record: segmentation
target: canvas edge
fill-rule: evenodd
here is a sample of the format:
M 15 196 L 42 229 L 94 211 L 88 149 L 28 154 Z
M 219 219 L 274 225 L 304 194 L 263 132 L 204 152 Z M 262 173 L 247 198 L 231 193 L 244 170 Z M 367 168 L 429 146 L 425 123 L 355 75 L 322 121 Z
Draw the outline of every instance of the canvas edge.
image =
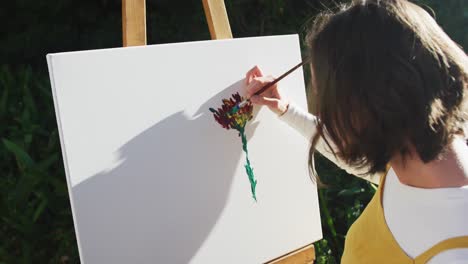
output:
M 73 223 L 80 261 L 80 263 L 84 263 L 79 235 L 78 229 L 78 225 L 76 219 L 74 203 L 72 193 L 72 188 L 69 168 L 66 150 L 63 133 L 61 120 L 60 116 L 59 105 L 57 97 L 53 67 L 53 63 L 55 55 L 53 54 L 47 54 L 46 56 L 48 67 L 50 81 L 53 99 L 54 104 L 54 108 L 58 130 L 63 161 L 66 179 L 68 190 L 68 194 L 70 202 Z
M 225 42 L 240 41 L 258 38 L 279 38 L 286 37 L 284 38 L 296 36 L 299 41 L 299 34 L 294 33 L 292 34 L 273 35 L 263 36 L 252 36 L 236 38 L 228 39 L 203 40 L 198 40 L 181 42 L 163 43 L 159 43 L 151 44 L 143 46 L 118 47 L 113 47 L 98 49 L 83 50 L 73 51 L 60 52 L 47 54 L 47 57 L 52 56 L 58 56 L 78 54 L 87 53 L 101 52 L 106 51 L 112 51 L 122 49 L 128 50 L 155 47 L 155 46 L 159 47 L 179 45 L 184 45 L 199 44 L 211 42 Z

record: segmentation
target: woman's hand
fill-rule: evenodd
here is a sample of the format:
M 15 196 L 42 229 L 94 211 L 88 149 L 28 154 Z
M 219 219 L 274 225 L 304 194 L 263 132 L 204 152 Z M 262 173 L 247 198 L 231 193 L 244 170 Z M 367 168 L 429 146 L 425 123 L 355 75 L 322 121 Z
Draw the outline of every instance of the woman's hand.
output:
M 247 72 L 245 80 L 247 86 L 246 91 L 246 97 L 251 99 L 250 100 L 253 104 L 264 105 L 268 106 L 272 111 L 279 115 L 283 114 L 288 110 L 289 103 L 280 93 L 278 89 L 278 85 L 276 84 L 268 89 L 260 95 L 254 95 L 256 92 L 266 85 L 275 79 L 271 76 L 263 76 L 262 72 L 257 65 L 251 69 L 251 70 Z

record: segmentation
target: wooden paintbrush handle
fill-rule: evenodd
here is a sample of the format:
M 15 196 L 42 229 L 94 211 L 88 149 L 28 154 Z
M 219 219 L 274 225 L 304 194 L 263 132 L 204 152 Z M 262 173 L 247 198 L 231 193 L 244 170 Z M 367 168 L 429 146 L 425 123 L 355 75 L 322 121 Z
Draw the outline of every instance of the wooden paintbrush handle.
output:
M 309 62 L 309 59 L 306 59 L 304 60 L 277 78 L 273 81 L 269 83 L 262 88 L 253 95 L 259 95 L 266 91 L 268 89 L 273 86 L 278 82 L 287 76 L 298 68 Z

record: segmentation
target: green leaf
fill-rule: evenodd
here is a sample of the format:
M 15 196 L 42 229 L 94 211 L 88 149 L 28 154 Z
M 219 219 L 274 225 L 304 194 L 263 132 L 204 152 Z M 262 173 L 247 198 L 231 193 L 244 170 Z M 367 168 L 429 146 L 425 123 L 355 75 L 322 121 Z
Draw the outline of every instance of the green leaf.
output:
M 339 192 L 338 192 L 337 196 L 351 196 L 364 192 L 364 189 L 359 186 L 355 186 L 355 187 L 347 189 L 342 190 Z
M 13 142 L 7 139 L 3 138 L 2 140 L 4 145 L 6 148 L 8 150 L 14 155 L 17 161 L 23 169 L 26 167 L 30 167 L 34 166 L 34 162 L 33 160 L 26 151 L 25 151 L 19 146 Z
M 31 133 L 28 133 L 24 135 L 24 141 L 27 146 L 29 146 L 31 144 L 33 136 Z
M 56 162 L 57 162 L 58 158 L 58 154 L 57 152 L 52 154 L 49 157 L 39 162 L 38 161 L 37 168 L 43 171 L 47 170 L 52 165 Z
M 7 109 L 8 89 L 5 88 L 7 87 L 3 87 L 3 91 L 2 96 L 0 99 L 0 117 L 4 117 L 2 116 L 6 115 Z
M 43 199 L 39 205 L 36 209 L 33 216 L 33 222 L 36 222 L 39 217 L 44 211 L 48 203 L 47 199 Z
M 25 104 L 25 109 L 28 109 L 28 113 L 30 111 L 33 113 L 37 113 L 37 109 L 35 101 L 33 96 L 31 92 L 31 88 L 30 86 L 32 73 L 30 68 L 28 66 L 24 72 L 24 73 L 21 77 L 22 86 L 23 90 L 23 101 Z
M 20 178 L 13 192 L 11 197 L 14 207 L 20 210 L 27 207 L 28 205 L 27 203 L 28 199 L 40 181 L 41 178 L 30 174 L 23 174 Z

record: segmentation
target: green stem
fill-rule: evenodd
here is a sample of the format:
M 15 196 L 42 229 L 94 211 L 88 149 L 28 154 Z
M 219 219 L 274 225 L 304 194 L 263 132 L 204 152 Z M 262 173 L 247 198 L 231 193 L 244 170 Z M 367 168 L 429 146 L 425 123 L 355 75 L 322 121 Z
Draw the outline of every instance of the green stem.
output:
M 247 141 L 244 128 L 240 128 L 239 131 L 242 141 L 243 149 L 246 154 L 246 163 L 244 166 L 250 182 L 252 195 L 255 201 L 257 201 L 256 196 L 256 186 L 257 182 L 254 177 L 253 170 L 253 169 L 250 164 L 250 161 L 248 156 Z

